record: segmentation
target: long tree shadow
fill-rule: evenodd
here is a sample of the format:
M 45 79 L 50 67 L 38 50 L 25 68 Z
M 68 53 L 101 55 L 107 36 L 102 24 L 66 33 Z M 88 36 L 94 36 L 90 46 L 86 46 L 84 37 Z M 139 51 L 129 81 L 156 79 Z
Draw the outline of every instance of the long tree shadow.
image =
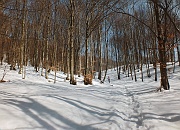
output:
M 29 102 L 14 100 L 16 99 L 4 99 L 7 104 L 15 106 L 19 108 L 27 115 L 33 119 L 42 126 L 42 128 L 49 130 L 56 130 L 57 128 L 66 129 L 84 130 L 87 129 L 93 130 L 97 129 L 95 128 L 90 125 L 84 125 L 84 126 L 77 123 L 59 114 L 57 111 L 50 109 L 47 107 L 41 104 L 33 99 L 27 97 L 23 99 L 29 100 L 27 101 Z M 63 123 L 68 126 L 65 128 L 56 123 L 51 120 L 48 120 L 49 117 L 54 118 Z M 35 113 L 31 111 L 34 111 L 38 114 L 33 114 Z
M 3 99 L 6 103 L 7 105 L 11 105 L 20 108 L 20 110 L 40 124 L 44 129 L 53 130 L 57 128 L 68 129 L 70 128 L 80 130 L 96 130 L 97 128 L 92 125 L 111 123 L 115 124 L 120 130 L 120 123 L 115 119 L 119 118 L 122 120 L 129 122 L 136 122 L 133 120 L 129 119 L 125 113 L 117 111 L 114 109 L 107 109 L 100 107 L 96 105 L 91 105 L 87 103 L 79 101 L 79 100 L 72 99 L 54 94 L 56 95 L 46 94 L 40 94 L 40 96 L 46 97 L 55 98 L 69 104 L 73 106 L 81 111 L 82 110 L 90 115 L 95 117 L 99 119 L 101 121 L 85 125 L 79 124 L 63 116 L 59 113 L 58 112 L 48 108 L 48 107 L 41 104 L 33 99 L 28 97 L 28 95 L 25 95 L 22 97 L 18 95 L 1 91 L 0 93 L 2 96 L 3 94 L 5 99 Z M 49 117 L 54 118 L 68 126 L 67 128 L 64 128 L 51 120 L 47 121 L 48 116 Z M 19 99 L 22 99 L 27 101 L 19 101 Z M 104 93 L 104 96 L 108 94 Z M 34 112 L 36 113 L 38 114 L 34 114 Z
M 111 122 L 116 123 L 116 125 L 120 127 L 118 123 L 116 121 L 112 119 L 113 117 L 117 118 L 121 118 L 123 121 L 132 122 L 136 123 L 136 121 L 129 119 L 129 117 L 123 112 L 121 112 L 117 110 L 112 108 L 110 109 L 106 109 L 96 106 L 91 105 L 80 101 L 78 100 L 68 98 L 60 96 L 51 96 L 49 97 L 55 98 L 59 100 L 63 101 L 77 108 L 86 112 L 87 112 L 95 117 L 100 119 L 101 120 L 105 120 L 102 122 Z
M 169 122 L 175 122 L 180 121 L 180 113 L 172 113 L 160 114 L 160 115 L 152 113 L 142 113 L 144 118 L 144 120 L 149 119 L 163 120 Z
M 134 122 L 136 122 L 137 126 L 138 127 L 142 125 L 145 120 L 151 120 L 155 119 L 153 120 L 157 120 L 160 121 L 158 120 L 169 122 L 179 122 L 180 120 L 180 113 L 173 113 L 161 114 L 157 115 L 159 114 L 149 113 L 142 113 L 139 115 L 132 115 L 131 118 L 138 119 Z M 154 123 L 154 126 L 151 127 L 156 127 Z
M 60 87 L 57 85 L 46 84 L 38 82 L 30 81 L 26 81 L 28 80 L 24 81 L 21 81 L 22 86 L 32 86 L 37 85 L 35 86 L 41 88 L 45 89 L 58 90 L 62 88 L 63 87 Z M 14 85 L 20 86 L 20 83 L 18 82 L 13 82 L 13 86 Z
M 96 115 L 103 116 L 107 116 L 111 115 L 118 116 L 118 115 L 112 112 L 111 112 L 107 109 L 101 108 L 97 106 L 90 105 L 80 101 L 64 97 L 60 96 L 52 96 L 55 98 L 63 101 L 69 104 L 71 104 L 71 105 L 83 110 L 91 114 Z M 86 107 L 83 107 L 84 106 Z
M 105 109 L 100 107 L 87 104 L 78 100 L 70 99 L 68 98 L 55 95 L 51 96 L 52 95 L 43 95 L 46 97 L 56 98 L 57 99 L 67 103 L 75 107 L 81 111 L 83 110 L 84 111 L 88 113 L 89 113 L 89 115 L 93 116 L 101 120 L 93 123 L 81 124 L 79 124 L 70 119 L 65 117 L 56 111 L 51 109 L 46 106 L 45 106 L 31 98 L 27 97 L 22 97 L 17 99 L 13 99 L 12 94 L 10 99 L 2 99 L 7 103 L 5 104 L 14 106 L 18 108 L 24 113 L 33 119 L 38 123 L 40 124 L 40 126 L 44 129 L 51 130 L 55 130 L 58 128 L 64 129 L 83 130 L 99 130 L 93 125 L 103 124 L 107 123 L 114 124 L 120 129 L 120 125 L 118 121 L 115 120 L 118 118 L 120 118 L 125 121 L 130 122 L 135 122 L 134 120 L 128 119 L 127 115 L 125 113 L 121 112 L 111 109 Z M 53 119 L 55 119 L 62 123 L 63 123 L 68 127 L 61 126 L 55 122 L 51 121 L 53 120 L 48 120 L 48 118 Z M 10 94 L 6 94 L 7 97 Z M 34 128 L 38 126 L 32 126 Z M 122 118 L 125 117 L 126 115 L 126 118 Z M 18 100 L 20 99 L 21 101 Z M 22 100 L 23 98 L 23 102 Z
M 120 99 L 122 98 L 117 97 L 121 95 L 120 94 L 118 95 L 118 92 L 113 92 L 101 93 L 101 92 L 97 90 L 95 93 L 93 90 L 93 93 L 88 93 L 87 92 L 88 96 L 97 97 L 97 98 L 111 102 L 117 102 L 115 103 L 120 102 L 126 105 L 127 103 L 127 101 L 125 100 Z M 124 96 L 128 94 L 125 93 L 125 94 L 121 96 Z

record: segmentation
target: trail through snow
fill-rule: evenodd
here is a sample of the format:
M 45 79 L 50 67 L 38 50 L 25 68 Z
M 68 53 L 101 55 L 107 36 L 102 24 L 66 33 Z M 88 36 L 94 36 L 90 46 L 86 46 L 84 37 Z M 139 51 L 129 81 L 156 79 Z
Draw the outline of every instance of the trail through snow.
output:
M 42 77 L 37 73 L 33 72 L 32 68 L 27 69 L 27 76 L 25 80 L 21 79 L 21 75 L 18 75 L 16 71 L 10 71 L 7 73 L 6 80 L 10 80 L 10 82 L 2 83 L 0 85 L 0 130 L 164 130 L 164 128 L 170 128 L 169 130 L 180 130 L 180 110 L 179 112 L 180 104 L 179 98 L 180 93 L 177 86 L 176 88 L 174 84 L 174 90 L 164 93 L 154 93 L 155 87 L 159 84 L 151 80 L 147 80 L 144 82 L 135 82 L 122 76 L 120 81 L 116 79 L 116 73 L 110 70 L 108 74 L 111 78 L 111 83 L 106 82 L 102 84 L 95 80 L 93 81 L 93 85 L 84 86 L 81 78 L 77 77 L 78 85 L 76 86 L 69 85 L 69 82 L 64 82 L 64 74 L 58 73 L 57 77 L 57 83 L 53 84 L 53 72 L 51 74 L 48 81 Z M 178 77 L 176 75 L 172 81 Z M 174 82 L 175 85 L 180 83 Z M 165 106 L 170 104 L 172 106 Z

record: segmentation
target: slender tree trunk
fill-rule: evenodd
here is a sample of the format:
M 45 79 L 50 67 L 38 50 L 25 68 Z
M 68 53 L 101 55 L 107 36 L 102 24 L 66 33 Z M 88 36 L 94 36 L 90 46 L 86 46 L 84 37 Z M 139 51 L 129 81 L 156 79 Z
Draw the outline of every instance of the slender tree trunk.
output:
M 180 67 L 180 50 L 179 45 L 177 45 L 177 52 L 179 65 Z M 178 39 L 177 32 L 176 35 L 176 44 L 178 44 Z
M 132 61 L 133 63 L 132 59 L 132 55 L 131 54 L 129 58 L 130 62 L 130 66 L 129 64 L 130 68 L 130 72 L 132 80 L 133 80 L 133 71 L 132 73 L 133 69 L 132 71 L 133 67 L 132 69 L 133 66 Z
M 108 60 L 109 60 L 109 56 L 108 55 L 110 54 L 108 52 L 109 51 L 109 47 L 108 47 L 108 31 L 109 29 L 107 30 L 106 20 L 105 20 L 105 30 L 106 32 L 105 32 L 105 44 L 107 45 L 105 46 L 105 51 L 106 53 L 105 53 L 106 58 L 105 58 L 106 59 L 106 68 L 105 68 L 105 74 L 103 79 L 103 83 L 105 81 L 106 78 L 107 72 L 108 71 L 108 65 L 109 63 Z M 107 30 L 107 31 L 106 30 Z
M 88 30 L 89 24 L 89 17 L 88 13 L 89 13 L 87 9 L 86 12 L 86 28 L 85 41 L 85 62 L 84 66 L 85 64 L 84 75 L 85 77 L 88 73 L 89 75 L 88 64 L 88 44 L 89 40 L 87 39 L 89 39 L 89 35 L 88 31 L 90 30 Z M 88 7 L 88 2 L 86 6 Z M 85 81 L 85 80 L 84 79 L 84 81 Z
M 70 73 L 69 75 L 70 71 L 70 49 L 69 45 L 65 45 L 67 46 L 66 50 L 67 48 L 66 52 L 67 56 L 66 57 L 66 65 L 68 66 L 65 66 L 67 71 L 67 75 L 66 80 L 70 80 Z M 68 43 L 70 43 L 70 30 L 68 30 L 68 35 L 69 39 L 68 37 Z
M 48 1 L 48 12 L 47 16 L 48 14 L 47 19 L 47 30 L 46 43 L 46 58 L 45 62 L 46 60 L 45 67 L 45 78 L 48 79 L 49 67 L 49 43 L 50 29 L 50 14 L 51 16 L 50 11 L 50 4 Z
M 76 85 L 76 82 L 74 78 L 74 51 L 75 53 L 74 44 L 74 40 L 75 30 L 74 26 L 75 20 L 75 0 L 70 0 L 71 13 L 70 22 L 70 38 L 69 36 L 70 42 L 69 40 L 70 44 L 69 42 L 70 46 L 70 84 Z
M 26 31 L 26 26 L 25 28 L 26 24 L 26 5 L 27 1 L 25 0 L 23 0 L 23 9 L 21 10 L 23 10 L 22 14 L 23 12 L 22 17 L 23 15 L 22 22 L 22 35 L 21 39 L 20 54 L 20 63 L 19 74 L 22 74 L 22 79 L 26 78 L 24 76 L 24 69 L 23 71 L 24 67 L 23 68 L 24 64 L 24 61 L 25 57 L 24 59 L 25 52 L 24 51 L 25 47 L 24 49 L 25 45 Z
M 98 54 L 99 58 L 98 63 L 98 79 L 101 80 L 102 74 L 102 51 L 101 53 L 102 49 L 101 51 L 102 46 L 101 45 L 101 27 L 99 27 L 98 34 Z
M 4 41 L 2 39 L 1 44 L 2 44 L 1 49 L 2 47 L 1 52 L 1 58 L 0 56 L 1 60 L 1 66 L 3 64 L 3 60 L 4 48 Z M 0 38 L 1 40 L 1 35 Z
M 142 83 L 144 81 L 143 76 L 143 59 L 141 54 L 141 68 L 140 66 L 141 75 Z
M 135 61 L 135 56 L 131 56 L 133 57 L 133 65 L 134 75 L 135 83 L 137 80 L 136 72 Z
M 147 56 L 146 60 L 147 70 L 147 77 L 151 78 L 149 77 L 151 77 L 150 70 L 150 65 L 149 67 L 150 61 L 149 53 L 148 49 L 146 50 Z
M 157 81 L 157 54 L 156 49 L 157 51 L 156 46 L 156 39 L 157 38 L 153 39 L 153 49 L 154 47 L 153 52 L 153 57 L 154 55 L 153 60 L 153 65 L 155 72 L 155 81 Z

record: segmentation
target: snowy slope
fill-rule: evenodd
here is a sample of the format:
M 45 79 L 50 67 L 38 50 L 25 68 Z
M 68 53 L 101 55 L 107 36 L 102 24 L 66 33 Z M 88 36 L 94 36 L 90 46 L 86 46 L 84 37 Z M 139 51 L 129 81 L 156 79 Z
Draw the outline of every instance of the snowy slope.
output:
M 26 79 L 21 79 L 21 75 L 16 74 L 19 71 L 8 71 L 4 80 L 8 81 L 10 82 L 0 83 L 0 130 L 166 130 L 180 130 L 180 72 L 178 72 L 180 69 L 171 74 L 170 77 L 171 90 L 158 93 L 153 92 L 159 85 L 159 81 L 157 82 L 153 81 L 153 79 L 146 78 L 142 83 L 139 77 L 137 82 L 135 82 L 121 74 L 121 80 L 117 80 L 116 72 L 113 70 L 109 70 L 108 74 L 111 78 L 111 85 L 107 81 L 103 84 L 101 84 L 96 80 L 93 81 L 93 85 L 84 86 L 81 78 L 77 78 L 78 82 L 77 86 L 70 85 L 68 81 L 64 82 L 64 75 L 60 71 L 57 75 L 57 81 L 55 85 L 53 82 L 53 71 L 51 74 L 49 80 L 47 80 L 38 73 L 35 73 L 31 67 L 28 67 Z M 0 73 L 2 76 L 3 70 L 3 66 L 1 66 Z

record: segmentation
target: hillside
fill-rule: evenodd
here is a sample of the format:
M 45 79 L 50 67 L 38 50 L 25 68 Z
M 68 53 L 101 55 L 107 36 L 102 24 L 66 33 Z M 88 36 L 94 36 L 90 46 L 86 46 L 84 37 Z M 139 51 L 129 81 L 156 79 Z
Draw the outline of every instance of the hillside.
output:
M 8 71 L 4 79 L 9 82 L 0 83 L 0 130 L 166 130 L 180 130 L 180 110 L 179 112 L 180 104 L 180 69 L 177 65 L 175 73 L 169 72 L 169 80 L 171 87 L 169 91 L 155 92 L 156 89 L 159 85 L 159 78 L 156 83 L 151 76 L 151 78 L 145 77 L 144 82 L 141 82 L 139 74 L 137 82 L 132 81 L 130 77 L 125 77 L 125 75 L 121 75 L 121 80 L 117 80 L 117 75 L 114 69 L 108 71 L 108 75 L 111 79 L 111 84 L 106 80 L 104 84 L 100 84 L 98 80 L 93 80 L 93 85 L 83 85 L 83 78 L 76 77 L 77 81 L 78 81 L 76 86 L 70 85 L 68 81 L 64 81 L 65 76 L 62 72 L 58 72 L 57 77 L 57 82 L 53 84 L 53 72 L 50 73 L 48 81 L 38 73 L 34 72 L 33 67 L 27 67 L 26 73 L 27 71 L 26 79 L 21 79 L 21 75 L 17 75 L 18 71 Z M 4 66 L 1 66 L 0 73 L 2 75 Z

